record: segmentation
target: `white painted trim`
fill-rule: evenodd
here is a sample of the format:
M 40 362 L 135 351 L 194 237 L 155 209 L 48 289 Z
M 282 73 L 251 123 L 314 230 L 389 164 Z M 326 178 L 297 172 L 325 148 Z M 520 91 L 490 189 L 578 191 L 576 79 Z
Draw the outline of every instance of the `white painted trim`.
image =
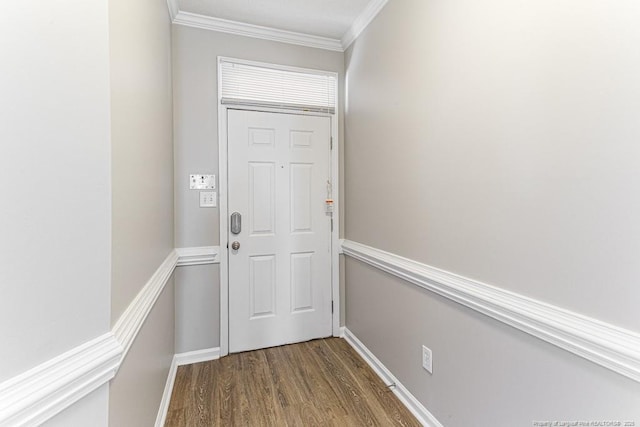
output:
M 178 256 L 177 266 L 204 265 L 207 264 L 215 264 L 219 263 L 219 246 L 208 246 L 204 247 L 197 247 L 175 248 Z
M 191 364 L 205 362 L 220 359 L 220 347 L 215 347 L 217 348 L 212 348 L 181 353 L 175 355 L 177 366 L 181 366 Z
M 218 18 L 187 12 L 179 11 L 173 20 L 174 25 L 175 24 L 238 35 L 255 38 L 328 50 L 343 52 L 341 41 L 336 39 L 294 32 L 268 27 L 250 24 Z
M 127 353 L 178 263 L 179 257 L 176 250 L 172 250 L 115 324 L 112 331 L 79 346 L 0 384 L 0 425 L 23 426 L 40 425 L 94 390 L 107 383 L 115 376 Z M 211 258 L 212 248 L 187 248 L 183 266 L 195 264 L 193 256 L 204 252 L 207 257 Z
M 170 18 L 170 19 L 173 23 L 174 18 L 175 19 L 179 12 L 179 8 L 178 1 L 176 0 L 167 0 L 167 5 Z
M 178 255 L 176 251 L 172 250 L 164 261 L 141 290 L 115 324 L 113 328 L 113 333 L 122 346 L 124 350 L 121 358 L 124 359 L 143 324 L 172 274 L 177 264 L 178 259 Z
M 333 308 L 332 319 L 332 332 L 333 336 L 340 336 L 340 315 L 341 311 L 340 288 L 340 264 L 339 251 L 341 250 L 340 235 L 340 215 L 341 203 L 340 205 L 339 156 L 341 142 L 339 138 L 339 102 L 336 102 L 335 114 L 331 116 L 331 132 L 333 144 L 330 161 L 332 189 L 333 209 L 332 215 L 333 225 L 333 230 L 331 234 L 331 281 Z M 339 84 L 336 88 L 336 94 L 337 100 L 339 95 Z
M 345 239 L 343 250 L 345 254 L 407 281 L 493 318 L 634 380 L 640 382 L 640 334 L 568 310 L 470 279 L 374 248 Z
M 168 9 L 171 20 L 174 24 L 220 32 L 249 37 L 333 51 L 344 52 L 376 17 L 389 0 L 371 0 L 345 33 L 340 40 L 332 38 L 284 30 L 271 27 L 262 26 L 236 21 L 223 19 L 195 13 L 180 11 L 177 0 L 167 0 Z
M 173 390 L 178 367 L 176 355 L 174 355 L 168 374 L 167 379 L 163 393 L 157 416 L 155 424 L 155 427 L 164 427 L 170 403 Z
M 228 220 L 229 216 L 227 199 L 228 189 L 227 175 L 228 171 L 227 134 L 227 115 L 228 109 L 246 109 L 256 111 L 293 113 L 289 110 L 273 108 L 260 108 L 226 105 L 221 103 L 221 61 L 236 61 L 253 65 L 277 67 L 294 71 L 303 71 L 308 69 L 245 60 L 218 56 L 218 80 L 217 84 L 218 102 L 218 147 L 219 175 L 220 213 L 219 231 L 220 241 L 219 251 L 220 273 L 220 357 L 228 355 L 229 337 L 229 316 L 228 307 L 229 299 L 228 288 L 229 284 L 228 267 Z M 340 207 L 339 198 L 340 180 L 339 169 L 339 149 L 341 142 L 339 136 L 339 101 L 334 114 L 326 114 L 331 120 L 331 134 L 334 146 L 331 155 L 332 184 L 334 205 L 334 231 L 331 236 L 332 246 L 331 251 L 332 272 L 331 276 L 332 298 L 334 302 L 334 312 L 332 316 L 332 336 L 340 336 L 340 314 L 339 253 L 342 247 L 340 239 Z M 340 91 L 339 84 L 336 90 L 336 99 L 339 99 Z M 326 115 L 318 113 L 308 113 L 314 115 Z M 292 114 L 307 114 L 300 112 L 296 112 Z
M 155 427 L 164 427 L 176 378 L 178 367 L 189 364 L 216 360 L 220 358 L 220 348 L 213 348 L 176 354 L 174 355 L 168 375 L 156 420 Z
M 221 104 L 221 92 L 222 82 L 221 61 L 228 58 L 219 56 L 217 59 L 217 84 L 218 134 L 218 161 L 219 207 L 220 273 L 220 352 L 221 358 L 229 354 L 229 317 L 228 304 L 229 300 L 228 287 L 229 276 L 228 267 L 228 223 L 229 219 L 228 204 L 228 181 L 227 160 L 228 156 L 227 149 L 227 114 L 228 108 Z
M 0 426 L 33 426 L 40 425 L 104 384 L 114 377 L 124 349 L 111 332 L 109 332 L 29 370 L 0 384 Z
M 341 40 L 341 45 L 344 52 L 357 38 L 364 30 L 375 18 L 386 4 L 387 4 L 388 0 L 371 0 L 359 16 L 354 21 L 350 28 L 343 36 Z
M 443 427 L 441 423 L 435 418 L 383 364 L 348 328 L 343 328 L 343 337 L 369 365 L 374 371 L 393 392 L 398 398 L 417 419 L 423 426 L 432 427 Z

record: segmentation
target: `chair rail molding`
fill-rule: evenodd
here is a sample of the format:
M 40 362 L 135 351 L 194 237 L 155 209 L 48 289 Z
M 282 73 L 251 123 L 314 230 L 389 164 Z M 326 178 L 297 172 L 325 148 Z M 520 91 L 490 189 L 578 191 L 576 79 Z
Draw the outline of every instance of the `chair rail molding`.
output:
M 116 339 L 113 333 L 109 332 L 56 357 L 0 384 L 0 426 L 37 426 L 51 418 L 112 379 L 115 375 L 123 353 L 123 347 Z
M 179 257 L 177 266 L 204 265 L 207 264 L 219 264 L 219 246 L 207 246 L 205 247 L 198 247 L 176 248 Z
M 457 275 L 425 264 L 355 242 L 345 239 L 342 249 L 345 255 L 358 260 L 493 318 L 629 378 L 640 383 L 640 334 L 635 332 L 512 292 Z
M 177 266 L 209 264 L 218 262 L 218 246 L 172 249 L 165 259 L 125 310 L 111 330 L 103 335 L 78 346 L 25 372 L 0 383 L 0 426 L 32 426 L 39 425 L 56 415 L 99 387 L 108 383 L 116 374 L 145 321 Z M 192 358 L 210 359 L 218 357 L 216 349 L 211 349 L 205 354 L 190 355 Z
M 177 265 L 179 258 L 177 251 L 174 249 L 169 254 L 164 261 L 148 281 L 117 321 L 113 328 L 113 333 L 124 349 L 121 359 L 124 359 L 146 319 Z

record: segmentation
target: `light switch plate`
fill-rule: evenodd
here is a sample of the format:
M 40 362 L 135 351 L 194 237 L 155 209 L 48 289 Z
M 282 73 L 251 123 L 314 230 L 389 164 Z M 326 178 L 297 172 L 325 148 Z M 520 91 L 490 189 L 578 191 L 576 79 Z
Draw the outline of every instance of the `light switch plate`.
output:
M 203 191 L 201 192 L 200 193 L 200 207 L 216 207 L 217 205 L 217 193 L 215 192 Z
M 191 174 L 189 179 L 190 185 L 190 189 L 203 190 L 212 190 L 216 188 L 216 184 L 215 175 L 209 174 Z
M 422 365 L 425 370 L 432 374 L 433 373 L 432 360 L 432 350 L 423 345 L 422 348 Z

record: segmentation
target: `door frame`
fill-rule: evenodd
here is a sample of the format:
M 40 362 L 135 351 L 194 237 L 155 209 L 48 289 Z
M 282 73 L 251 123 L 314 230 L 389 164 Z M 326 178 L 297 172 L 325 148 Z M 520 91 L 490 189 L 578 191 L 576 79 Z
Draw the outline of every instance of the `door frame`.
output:
M 274 66 L 274 64 L 262 63 L 218 56 L 217 102 L 218 114 L 218 180 L 219 208 L 220 304 L 220 357 L 229 355 L 229 277 L 228 222 L 229 218 L 228 205 L 228 152 L 227 148 L 228 124 L 227 119 L 229 110 L 244 110 L 302 115 L 324 116 L 330 118 L 332 144 L 330 160 L 333 206 L 333 229 L 331 233 L 331 292 L 333 305 L 332 322 L 332 334 L 336 337 L 340 336 L 340 314 L 341 310 L 339 258 L 340 250 L 340 202 L 339 161 L 340 144 L 339 135 L 339 102 L 336 102 L 335 114 L 312 112 L 296 111 L 277 108 L 257 107 L 226 104 L 221 104 L 221 61 L 226 60 L 260 66 Z M 306 71 L 302 68 L 275 65 L 280 68 L 296 71 Z M 336 91 L 336 100 L 340 98 L 337 86 Z

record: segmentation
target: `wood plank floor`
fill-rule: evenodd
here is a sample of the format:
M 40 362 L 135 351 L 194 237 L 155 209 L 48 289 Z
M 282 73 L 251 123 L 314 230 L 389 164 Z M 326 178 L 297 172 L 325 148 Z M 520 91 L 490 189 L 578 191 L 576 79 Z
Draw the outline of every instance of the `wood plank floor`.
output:
M 329 338 L 290 345 L 230 355 L 218 360 L 179 367 L 165 426 L 171 427 L 250 426 L 420 426 L 418 422 L 355 351 L 341 338 Z

